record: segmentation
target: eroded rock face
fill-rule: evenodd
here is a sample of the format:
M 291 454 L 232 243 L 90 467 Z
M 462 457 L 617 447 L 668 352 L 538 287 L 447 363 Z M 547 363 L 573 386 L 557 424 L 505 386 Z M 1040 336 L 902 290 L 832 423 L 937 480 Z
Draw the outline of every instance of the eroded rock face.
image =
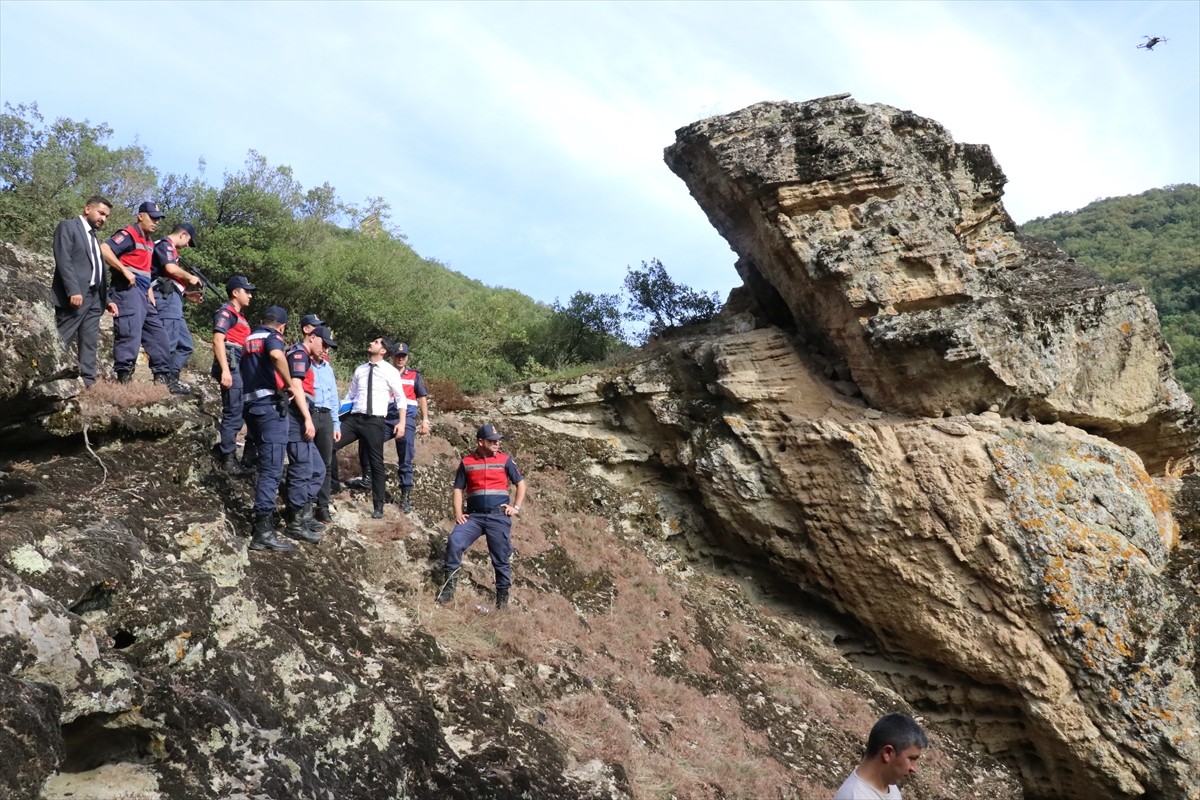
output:
M 739 256 L 738 267 L 747 286 L 768 309 L 782 299 L 791 323 L 847 362 L 864 397 L 877 408 L 923 416 L 977 413 L 995 405 L 1003 416 L 1070 423 L 1135 449 L 1152 472 L 1188 454 L 1195 443 L 1196 409 L 1174 379 L 1154 308 L 1144 293 L 1131 286 L 1107 284 L 1049 243 L 1021 239 L 1000 200 L 1005 177 L 986 145 L 957 144 L 939 123 L 888 106 L 861 104 L 844 95 L 801 103 L 764 103 L 682 128 L 665 158 Z
M 1041 797 L 1077 798 L 1190 797 L 1200 778 L 1194 643 L 1195 593 L 1180 597 L 1165 573 L 1180 536 L 1167 502 L 1132 451 L 1067 425 L 1006 420 L 994 412 L 926 420 L 879 415 L 846 400 L 812 372 L 787 336 L 768 329 L 664 344 L 666 352 L 622 375 L 535 386 L 528 396 L 510 398 L 506 408 L 564 436 L 607 444 L 610 477 L 656 467 L 699 497 L 715 537 L 697 546 L 726 557 L 740 551 L 743 560 L 840 609 L 873 633 L 874 643 L 846 647 L 915 704 L 1021 770 L 1027 793 Z
M 56 417 L 82 389 L 76 365 L 63 349 L 56 328 L 54 310 L 48 301 L 50 284 L 53 274 L 53 260 L 4 242 L 0 242 L 0 284 L 6 288 L 0 295 L 0 319 L 4 322 L 0 339 L 0 438 L 11 443 L 45 437 L 46 429 L 55 427 Z

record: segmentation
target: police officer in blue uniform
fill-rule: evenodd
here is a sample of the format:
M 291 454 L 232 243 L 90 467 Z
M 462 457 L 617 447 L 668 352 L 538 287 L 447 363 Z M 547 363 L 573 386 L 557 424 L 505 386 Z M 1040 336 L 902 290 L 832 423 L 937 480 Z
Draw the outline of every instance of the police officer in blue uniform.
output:
M 508 607 L 512 579 L 511 560 L 512 551 L 511 534 L 512 518 L 518 515 L 526 493 L 526 482 L 512 458 L 499 450 L 503 435 L 489 422 L 478 429 L 476 450 L 462 457 L 455 476 L 452 505 L 452 515 L 457 523 L 450 533 L 445 560 L 446 579 L 435 600 L 439 604 L 447 604 L 453 599 L 463 554 L 480 536 L 485 536 L 495 576 L 497 610 Z M 508 487 L 511 482 L 515 488 L 515 497 L 510 499 Z
M 145 347 L 155 382 L 167 384 L 172 393 L 183 394 L 190 393 L 168 379 L 169 369 L 166 334 L 156 309 L 150 301 L 151 269 L 154 246 L 151 238 L 164 214 L 155 203 L 147 201 L 139 206 L 135 224 L 122 228 L 101 245 L 101 256 L 112 271 L 112 288 L 108 294 L 108 307 L 114 318 L 114 370 L 120 383 L 131 382 L 139 351 Z
M 256 444 L 258 453 L 258 469 L 254 505 L 254 524 L 250 550 L 291 551 L 295 546 L 281 539 L 275 534 L 272 517 L 284 469 L 284 456 L 289 439 L 288 399 L 297 404 L 303 424 L 303 436 L 311 441 L 315 432 L 300 383 L 292 381 L 286 353 L 287 346 L 282 336 L 288 317 L 286 310 L 276 305 L 265 309 L 260 325 L 246 338 L 241 359 L 241 372 L 244 385 L 244 414 L 250 439 Z
M 287 479 L 286 536 L 308 542 L 320 542 L 319 533 L 326 527 L 314 518 L 312 507 L 324 483 L 326 468 L 315 442 L 316 428 L 314 418 L 316 374 L 312 368 L 312 362 L 324 358 L 328 348 L 336 348 L 337 344 L 326 326 L 315 326 L 310 329 L 302 341 L 291 347 L 286 353 L 291 385 L 300 390 L 301 401 L 290 403 L 288 417 L 289 429 L 287 447 L 288 462 Z
M 243 425 L 243 384 L 240 362 L 245 342 L 252 330 L 243 313 L 252 301 L 256 288 L 245 276 L 235 275 L 226 282 L 228 301 L 215 312 L 212 339 L 214 358 L 210 373 L 221 387 L 222 417 L 219 428 L 218 457 L 224 470 L 230 474 L 241 477 L 250 474 L 236 459 L 236 438 Z
M 178 250 L 182 247 L 196 247 L 195 228 L 189 222 L 174 226 L 168 236 L 156 242 L 153 254 L 151 275 L 156 309 L 166 336 L 169 369 L 168 378 L 171 384 L 176 384 L 190 392 L 190 387 L 180 382 L 180 374 L 194 350 L 194 342 L 184 318 L 183 301 L 185 297 L 193 303 L 201 300 L 201 280 L 181 266 Z

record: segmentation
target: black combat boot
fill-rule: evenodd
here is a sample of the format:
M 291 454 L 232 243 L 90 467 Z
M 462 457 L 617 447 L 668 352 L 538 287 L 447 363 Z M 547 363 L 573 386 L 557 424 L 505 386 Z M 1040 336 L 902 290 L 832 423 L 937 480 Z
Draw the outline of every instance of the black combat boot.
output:
M 132 382 L 132 371 L 118 371 L 116 373 L 117 381 L 122 384 L 128 384 Z
M 183 389 L 184 391 L 175 393 L 186 394 L 190 394 L 192 390 L 190 385 L 181 381 L 181 372 L 173 372 L 168 374 L 168 378 L 172 386 L 177 386 Z
M 314 514 L 314 518 L 322 523 L 331 524 L 334 522 L 330 509 L 326 507 L 318 507 Z
M 252 538 L 248 548 L 252 550 L 262 550 L 267 549 L 277 551 L 290 551 L 294 549 L 294 545 L 278 538 L 273 529 L 271 513 L 255 515 Z
M 227 454 L 222 456 L 221 464 L 221 468 L 228 474 L 235 477 L 244 477 L 252 474 L 252 471 L 244 468 L 237 459 L 235 454 Z
M 153 382 L 165 385 L 171 394 L 180 395 L 190 395 L 191 391 L 189 387 L 187 387 L 172 379 L 172 375 L 168 373 L 161 373 L 153 375 Z
M 496 610 L 499 611 L 507 609 L 509 605 L 509 589 L 497 589 L 496 591 L 495 602 Z
M 452 601 L 455 594 L 458 576 L 456 571 L 448 576 L 440 589 L 436 599 L 437 604 L 447 604 Z
M 382 506 L 375 506 L 371 515 L 372 519 L 382 519 L 384 515 L 384 510 Z
M 312 543 L 321 542 L 321 537 L 309 530 L 304 521 L 302 508 L 288 505 L 285 512 L 286 527 L 284 533 L 290 538 Z
M 307 530 L 315 534 L 319 534 L 326 529 L 326 525 L 315 517 L 313 510 L 313 504 L 309 503 L 303 507 L 301 515 L 301 520 Z
M 411 499 L 411 495 L 412 487 L 406 486 L 402 488 L 400 503 L 401 510 L 405 513 L 411 513 L 413 510 Z

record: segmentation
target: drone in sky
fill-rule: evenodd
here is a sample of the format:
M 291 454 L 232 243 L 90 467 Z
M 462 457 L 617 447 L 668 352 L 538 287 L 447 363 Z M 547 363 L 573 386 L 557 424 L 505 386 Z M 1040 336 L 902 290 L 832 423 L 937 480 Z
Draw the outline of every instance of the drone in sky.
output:
M 1157 45 L 1169 40 L 1165 37 L 1153 36 L 1143 36 L 1144 42 L 1135 46 L 1139 49 L 1143 49 L 1151 52 Z

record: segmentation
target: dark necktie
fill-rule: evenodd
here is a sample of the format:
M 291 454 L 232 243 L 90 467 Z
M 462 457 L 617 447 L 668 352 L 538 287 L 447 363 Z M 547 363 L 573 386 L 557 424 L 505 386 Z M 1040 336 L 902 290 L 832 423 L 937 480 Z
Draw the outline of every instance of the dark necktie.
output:
M 368 370 L 367 393 L 366 411 L 367 415 L 373 415 L 373 364 L 368 364 Z
M 88 238 L 89 256 L 92 263 L 92 286 L 100 286 L 102 280 L 101 271 L 101 260 L 99 252 L 99 244 L 94 230 L 89 227 L 88 232 Z

